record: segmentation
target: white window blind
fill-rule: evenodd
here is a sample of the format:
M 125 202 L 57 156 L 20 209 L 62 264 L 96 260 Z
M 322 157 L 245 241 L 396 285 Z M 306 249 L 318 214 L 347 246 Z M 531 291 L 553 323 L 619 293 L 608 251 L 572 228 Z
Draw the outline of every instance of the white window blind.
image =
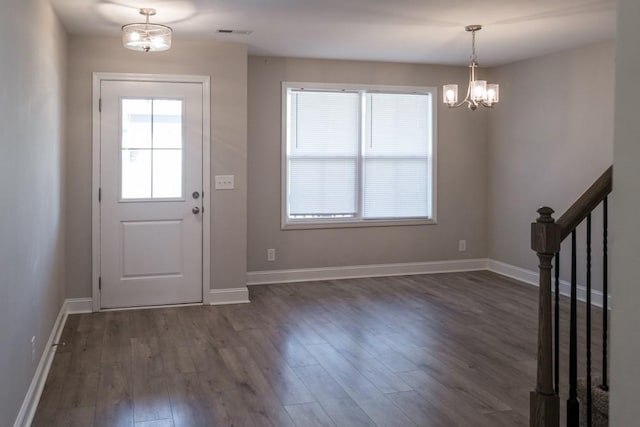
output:
M 286 142 L 286 198 L 284 202 L 286 222 L 360 222 L 382 220 L 429 219 L 433 217 L 433 93 L 429 91 L 414 93 L 346 88 L 326 89 L 286 87 Z
M 290 96 L 290 143 L 288 149 L 288 179 L 289 215 L 294 218 L 335 217 L 355 217 L 357 209 L 357 168 L 359 140 L 359 118 L 360 110 L 358 93 L 346 93 L 299 91 L 291 91 Z
M 363 218 L 418 218 L 431 216 L 429 203 L 431 144 L 430 101 L 428 95 L 375 93 L 366 95 L 367 108 L 365 133 L 363 187 Z

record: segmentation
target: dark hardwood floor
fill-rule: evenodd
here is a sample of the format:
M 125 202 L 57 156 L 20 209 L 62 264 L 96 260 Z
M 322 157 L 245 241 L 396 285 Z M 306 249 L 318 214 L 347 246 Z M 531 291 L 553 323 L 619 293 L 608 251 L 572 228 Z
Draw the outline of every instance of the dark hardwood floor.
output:
M 70 315 L 61 338 L 67 344 L 58 348 L 35 418 L 34 426 L 346 426 L 528 426 L 529 394 L 535 384 L 537 289 L 489 272 L 473 272 L 260 286 L 250 288 L 252 304 L 225 306 L 199 306 Z M 594 363 L 600 363 L 598 335 L 594 335 Z M 567 310 L 562 313 L 562 328 L 566 330 Z M 600 310 L 594 312 L 594 324 L 600 323 Z

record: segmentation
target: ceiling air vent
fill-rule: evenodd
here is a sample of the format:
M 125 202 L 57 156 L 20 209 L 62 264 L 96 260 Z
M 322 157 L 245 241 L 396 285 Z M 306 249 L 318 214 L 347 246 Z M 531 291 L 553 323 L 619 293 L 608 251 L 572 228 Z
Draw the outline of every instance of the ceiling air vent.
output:
M 217 33 L 226 34 L 232 34 L 245 35 L 249 35 L 254 31 L 250 30 L 241 30 L 223 29 L 219 29 L 218 28 Z

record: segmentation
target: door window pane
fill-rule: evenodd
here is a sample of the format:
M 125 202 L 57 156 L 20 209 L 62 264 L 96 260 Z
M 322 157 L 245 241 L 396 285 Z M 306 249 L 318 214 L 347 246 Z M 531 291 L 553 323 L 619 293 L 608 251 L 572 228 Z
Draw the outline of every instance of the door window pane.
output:
M 154 150 L 153 155 L 153 198 L 177 198 L 181 197 L 182 193 L 181 179 L 182 175 L 182 150 L 178 149 L 165 149 L 163 150 Z
M 151 197 L 151 150 L 124 149 L 122 152 L 122 199 L 138 199 Z
M 122 99 L 122 148 L 151 148 L 152 144 L 152 133 L 151 129 L 152 121 L 152 100 L 146 99 Z
M 156 199 L 181 198 L 183 194 L 184 161 L 183 156 L 183 101 L 174 99 L 121 99 L 122 121 L 121 150 L 121 199 Z
M 153 100 L 153 145 L 154 149 L 163 148 L 182 148 L 182 100 Z

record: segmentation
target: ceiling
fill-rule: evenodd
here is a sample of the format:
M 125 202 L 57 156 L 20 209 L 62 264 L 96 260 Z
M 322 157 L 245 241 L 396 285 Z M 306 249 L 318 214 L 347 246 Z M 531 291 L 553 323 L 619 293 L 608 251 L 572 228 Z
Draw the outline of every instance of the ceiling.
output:
M 119 36 L 122 24 L 144 20 L 138 13 L 138 8 L 149 7 L 157 9 L 157 14 L 151 21 L 168 25 L 174 28 L 174 39 L 213 39 L 247 43 L 251 55 L 367 60 L 462 65 L 467 63 L 470 53 L 470 35 L 464 31 L 464 25 L 481 24 L 485 28 L 477 34 L 477 51 L 480 65 L 493 66 L 615 38 L 615 0 L 220 0 L 50 0 L 69 34 Z M 251 35 L 219 34 L 217 29 L 252 30 Z

